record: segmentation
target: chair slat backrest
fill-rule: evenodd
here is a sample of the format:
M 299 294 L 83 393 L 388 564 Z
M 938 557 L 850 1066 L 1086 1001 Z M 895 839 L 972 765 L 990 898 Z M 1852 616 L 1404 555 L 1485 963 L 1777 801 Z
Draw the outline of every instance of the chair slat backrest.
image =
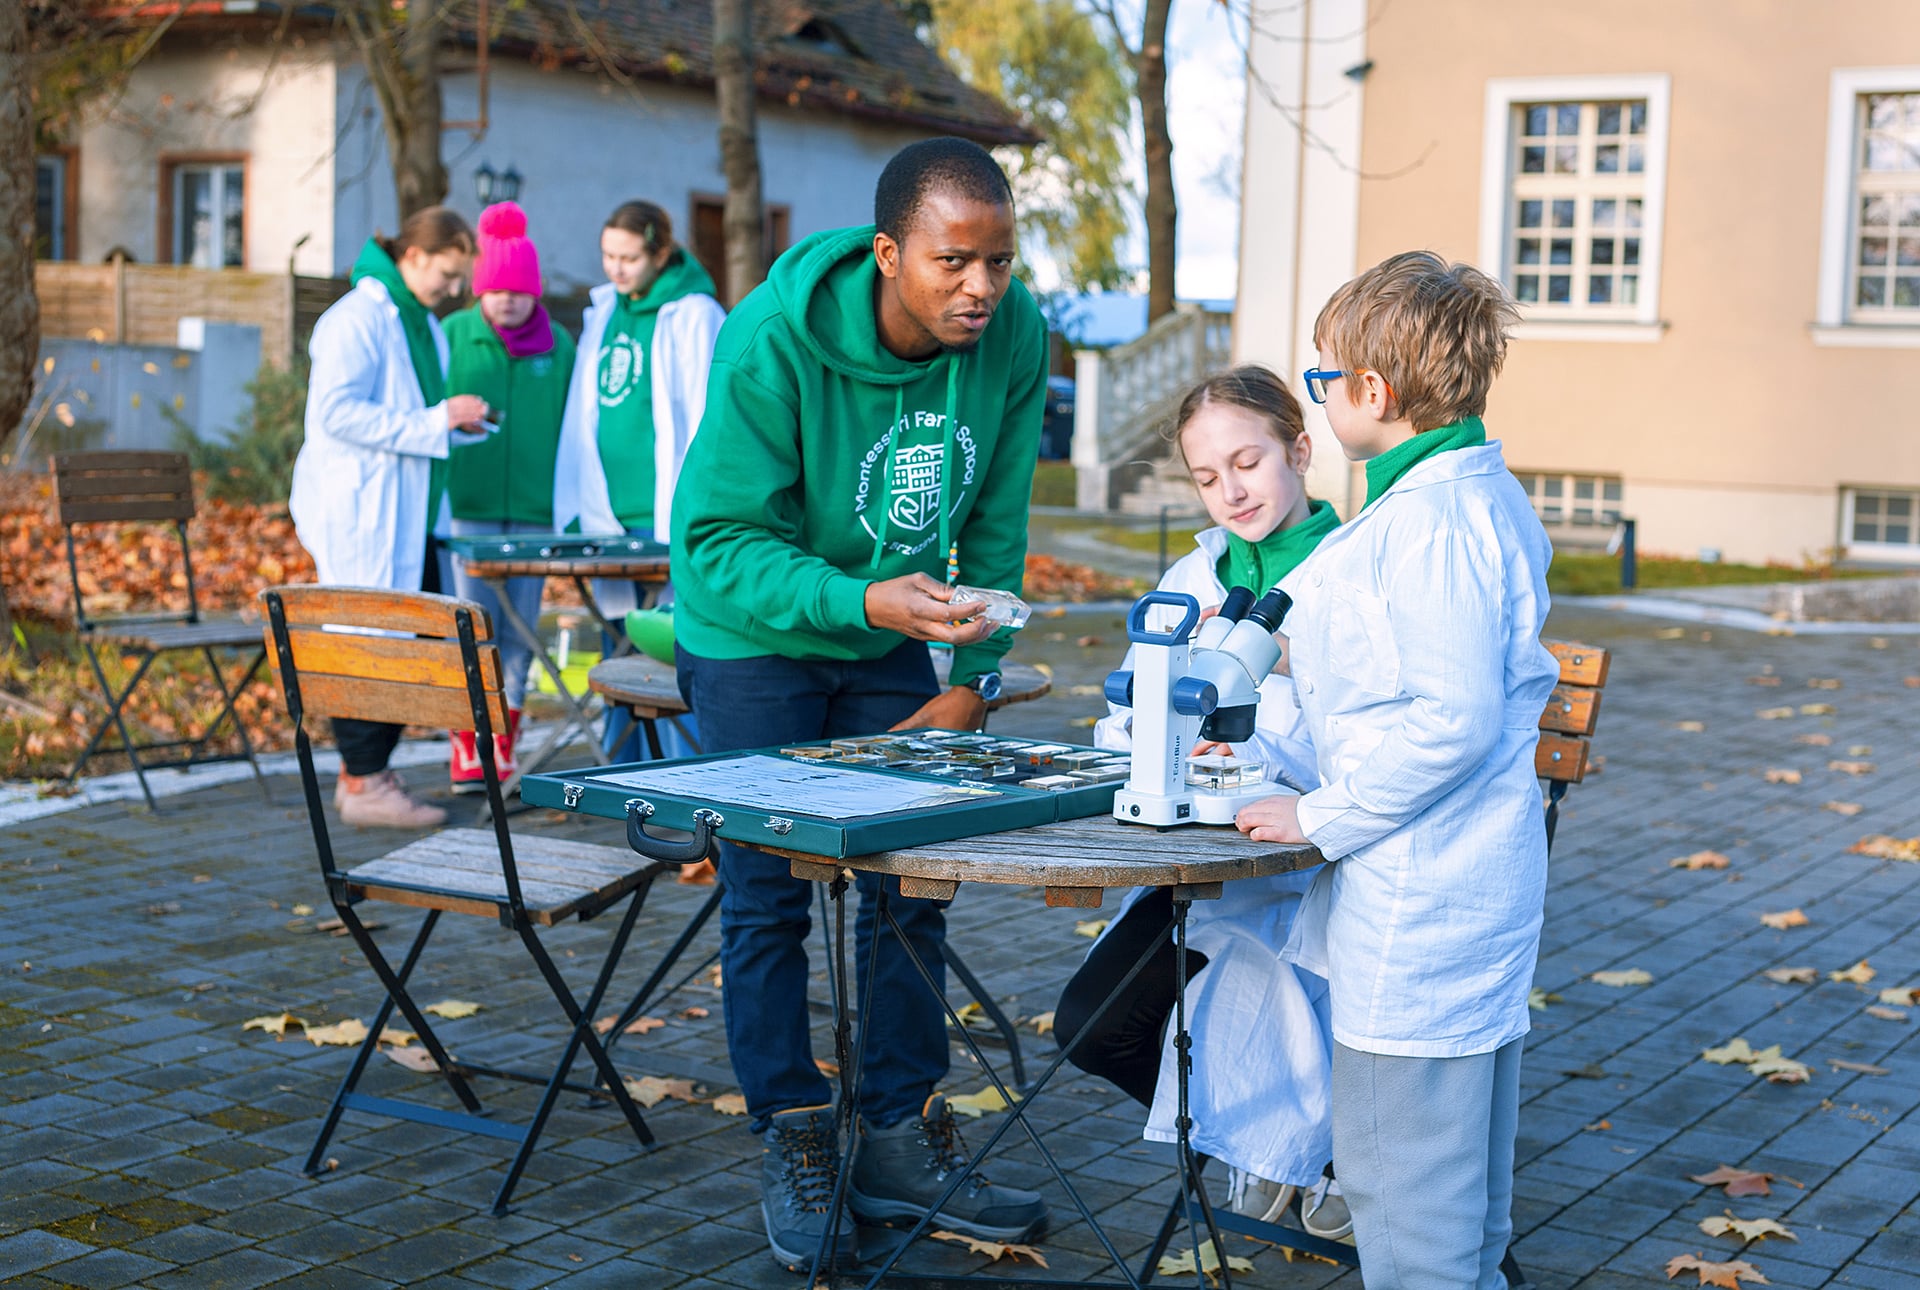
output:
M 184 453 L 120 451 L 57 454 L 53 460 L 60 521 L 63 525 L 105 521 L 189 521 L 196 513 L 189 460 Z
M 1581 782 L 1589 768 L 1590 738 L 1596 727 L 1601 698 L 1610 663 L 1610 653 L 1606 649 L 1572 642 L 1545 641 L 1560 665 L 1560 683 L 1554 690 L 1538 724 L 1542 732 L 1536 750 L 1536 773 L 1540 778 L 1565 784 Z
M 300 718 L 329 717 L 454 729 L 476 729 L 475 703 L 458 629 L 463 613 L 471 625 L 481 701 L 490 730 L 505 730 L 507 722 L 503 674 L 489 616 L 479 604 L 447 596 L 376 589 L 302 586 L 272 589 L 261 594 L 272 619 L 276 604 L 285 624 L 292 680 L 290 685 L 271 620 L 265 632 L 268 655 L 290 706 Z

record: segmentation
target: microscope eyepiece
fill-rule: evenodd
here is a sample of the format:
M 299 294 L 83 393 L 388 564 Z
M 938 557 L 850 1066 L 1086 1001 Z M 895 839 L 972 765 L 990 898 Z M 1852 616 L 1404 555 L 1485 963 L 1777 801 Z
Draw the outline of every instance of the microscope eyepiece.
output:
M 1292 607 L 1292 600 L 1285 592 L 1276 587 L 1266 593 L 1252 608 L 1247 616 L 1269 632 L 1277 630 Z
M 1238 622 L 1245 618 L 1255 602 L 1255 593 L 1245 586 L 1234 586 L 1227 593 L 1217 616 L 1228 622 Z

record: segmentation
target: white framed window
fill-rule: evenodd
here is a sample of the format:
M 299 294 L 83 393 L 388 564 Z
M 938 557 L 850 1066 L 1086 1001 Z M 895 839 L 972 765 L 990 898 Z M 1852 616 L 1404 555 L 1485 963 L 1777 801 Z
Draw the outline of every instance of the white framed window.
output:
M 1526 491 L 1543 525 L 1550 527 L 1611 528 L 1622 519 L 1623 482 L 1619 477 L 1559 472 L 1515 471 L 1515 477 Z
M 199 163 L 181 162 L 171 166 L 172 200 L 172 262 L 201 269 L 245 266 L 245 166 L 239 162 Z
M 70 258 L 71 251 L 67 244 L 68 221 L 69 217 L 68 194 L 70 157 L 62 155 L 43 155 L 36 158 L 34 253 L 37 259 L 62 260 Z
M 1488 82 L 1483 150 L 1480 256 L 1482 267 L 1497 272 L 1521 304 L 1524 321 L 1514 334 L 1523 337 L 1598 340 L 1657 340 L 1659 333 L 1659 281 L 1664 205 L 1670 82 L 1665 75 L 1497 79 Z
M 1819 344 L 1920 347 L 1920 68 L 1836 69 L 1831 77 L 1819 288 L 1813 340 Z
M 1920 556 L 1920 489 L 1874 488 L 1843 488 L 1841 514 L 1841 544 L 1851 558 L 1888 558 L 1911 561 Z

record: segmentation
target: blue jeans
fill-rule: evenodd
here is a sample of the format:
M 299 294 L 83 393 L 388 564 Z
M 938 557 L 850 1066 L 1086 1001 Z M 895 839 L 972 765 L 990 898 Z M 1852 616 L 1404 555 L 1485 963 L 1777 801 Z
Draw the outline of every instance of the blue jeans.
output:
M 773 1113 L 832 1102 L 833 1087 L 814 1064 L 809 1035 L 807 949 L 814 884 L 791 877 L 787 860 L 723 841 L 719 847 L 723 1000 L 731 1061 L 757 1133 L 766 1128 Z M 938 691 L 925 644 L 909 641 L 882 658 L 864 661 L 809 661 L 770 657 L 718 661 L 676 650 L 680 691 L 696 715 L 707 754 L 883 731 L 904 719 Z M 857 1002 L 868 997 L 865 982 L 873 975 L 872 1007 L 866 1017 L 860 1112 L 882 1129 L 918 1113 L 949 1066 L 948 1043 L 941 1006 L 888 931 L 876 936 L 874 902 L 881 876 L 860 872 L 855 881 L 861 897 L 855 931 Z M 888 878 L 888 907 L 944 994 L 945 902 L 902 897 L 896 879 Z
M 525 695 L 533 654 L 532 648 L 504 621 L 495 584 L 467 573 L 464 567 L 456 565 L 452 572 L 452 593 L 482 605 L 489 612 L 500 648 L 505 691 L 509 708 L 522 709 L 525 705 Z M 505 580 L 507 594 L 518 614 L 538 632 L 544 577 L 518 577 Z M 516 521 L 486 521 L 452 519 L 452 532 L 455 537 L 548 532 L 552 526 Z

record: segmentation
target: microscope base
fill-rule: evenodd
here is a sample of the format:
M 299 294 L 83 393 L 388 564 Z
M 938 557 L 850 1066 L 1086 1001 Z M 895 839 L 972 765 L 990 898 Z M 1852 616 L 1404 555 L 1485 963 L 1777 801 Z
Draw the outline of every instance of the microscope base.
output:
M 1232 825 L 1239 809 L 1282 790 L 1279 785 L 1263 782 L 1232 792 L 1197 790 L 1167 795 L 1139 792 L 1124 788 L 1115 794 L 1113 817 L 1120 822 L 1165 827 L 1187 824 Z

